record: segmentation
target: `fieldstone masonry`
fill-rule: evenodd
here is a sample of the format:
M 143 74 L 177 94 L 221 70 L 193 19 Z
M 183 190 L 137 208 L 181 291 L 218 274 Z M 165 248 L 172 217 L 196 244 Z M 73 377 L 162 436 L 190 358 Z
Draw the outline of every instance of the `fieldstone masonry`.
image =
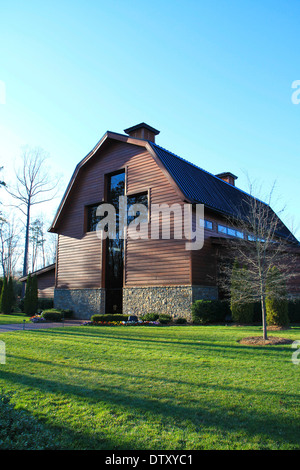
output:
M 184 317 L 191 322 L 191 306 L 194 301 L 202 299 L 209 300 L 218 299 L 218 293 L 217 287 L 211 286 L 177 286 L 175 287 L 132 287 L 123 289 L 123 313 L 135 315 L 139 316 L 151 312 L 167 314 L 173 318 Z
M 92 315 L 99 313 L 105 313 L 105 289 L 101 288 L 96 289 L 55 289 L 54 294 L 54 305 L 56 308 L 69 309 L 73 310 L 73 314 L 75 318 L 82 319 L 90 319 Z
M 217 287 L 211 286 L 173 286 L 161 287 L 129 287 L 123 289 L 123 313 L 140 316 L 147 313 L 151 312 L 167 314 L 173 318 L 184 317 L 191 322 L 191 306 L 194 301 L 200 299 L 209 300 L 218 299 L 218 291 Z M 105 311 L 105 288 L 97 289 L 55 289 L 54 296 L 54 304 L 56 308 L 61 308 L 73 310 L 75 318 L 86 319 L 90 319 L 92 315 L 97 314 L 111 313 Z

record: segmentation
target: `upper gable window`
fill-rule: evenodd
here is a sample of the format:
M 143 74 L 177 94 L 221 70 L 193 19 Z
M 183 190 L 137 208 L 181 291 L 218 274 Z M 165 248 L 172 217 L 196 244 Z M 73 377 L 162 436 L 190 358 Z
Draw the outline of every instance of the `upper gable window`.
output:
M 127 209 L 128 209 L 136 204 L 140 204 L 144 206 L 147 210 L 147 217 L 145 214 L 145 221 L 143 217 L 138 221 L 145 223 L 148 221 L 148 192 L 141 192 L 143 193 L 139 193 L 132 195 L 128 195 L 127 198 Z M 136 214 L 137 215 L 130 215 L 128 214 L 127 222 L 128 224 L 134 220 L 137 216 L 141 217 L 142 215 L 138 210 Z
M 125 192 L 125 171 L 124 171 L 109 175 L 107 177 L 107 201 L 112 204 L 116 206 L 118 206 L 119 202 L 119 198 L 120 196 L 124 196 Z
M 244 238 L 243 232 L 240 231 L 236 229 L 232 228 L 219 224 L 218 225 L 218 232 L 221 233 L 227 234 L 227 235 L 235 237 L 242 239 Z
M 97 225 L 98 223 L 101 219 L 102 218 L 96 215 L 97 209 L 101 203 L 99 203 L 97 204 L 91 205 L 86 207 L 87 213 L 86 215 L 87 219 L 87 224 L 86 231 L 89 232 L 96 231 Z
M 205 219 L 200 219 L 200 227 L 203 227 L 207 229 L 211 230 L 213 229 L 213 225 L 212 221 Z

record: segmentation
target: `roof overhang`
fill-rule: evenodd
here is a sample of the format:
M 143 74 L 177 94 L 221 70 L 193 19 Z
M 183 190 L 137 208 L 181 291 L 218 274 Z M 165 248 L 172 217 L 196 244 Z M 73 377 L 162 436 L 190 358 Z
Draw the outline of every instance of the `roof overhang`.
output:
M 36 275 L 38 276 L 39 275 L 49 272 L 53 270 L 55 270 L 56 265 L 55 263 L 50 265 L 49 265 L 34 272 L 30 273 L 31 276 Z M 28 276 L 27 275 L 25 276 L 21 276 L 23 277 L 19 278 L 19 281 L 23 282 L 26 281 Z

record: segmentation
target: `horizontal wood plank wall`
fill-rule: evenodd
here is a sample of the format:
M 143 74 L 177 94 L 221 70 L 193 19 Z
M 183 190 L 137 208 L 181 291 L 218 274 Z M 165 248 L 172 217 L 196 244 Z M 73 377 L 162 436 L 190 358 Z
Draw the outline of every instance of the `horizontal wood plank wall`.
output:
M 212 243 L 212 239 L 216 237 L 219 238 L 233 238 L 226 234 L 218 232 L 218 224 L 229 226 L 228 222 L 224 217 L 215 215 L 210 211 L 205 209 L 204 218 L 213 223 L 213 229 L 204 229 L 204 245 L 202 249 L 197 251 L 196 250 L 192 252 L 192 281 L 193 285 L 216 285 L 218 267 L 218 263 L 220 263 L 220 252 L 218 246 Z
M 57 284 L 57 288 L 93 288 L 102 287 L 102 256 L 101 243 L 95 232 L 85 233 L 84 220 L 85 205 L 100 203 L 104 196 L 104 175 L 125 167 L 127 172 L 127 193 L 131 194 L 148 190 L 151 197 L 151 203 L 182 203 L 177 194 L 152 157 L 143 147 L 117 142 L 112 142 L 104 147 L 83 167 L 69 196 L 68 203 L 63 210 L 58 229 Z M 186 251 L 183 240 L 148 240 L 127 240 L 125 247 L 125 260 L 124 285 L 128 286 L 147 285 L 183 285 L 190 284 L 190 253 Z
M 151 240 L 133 240 L 129 238 L 126 240 L 125 263 L 125 286 L 132 286 L 186 285 L 190 284 L 190 252 L 185 249 L 185 240 Z M 178 195 L 152 157 L 145 153 L 142 155 L 132 158 L 127 168 L 127 189 L 128 193 L 140 192 L 150 187 L 150 196 L 149 205 L 154 204 L 168 204 L 169 206 L 176 203 L 182 206 L 183 202 Z M 150 212 L 150 222 L 153 220 Z
M 38 297 L 41 298 L 53 298 L 54 296 L 55 273 L 55 272 L 54 268 L 53 270 L 37 276 L 38 286 Z

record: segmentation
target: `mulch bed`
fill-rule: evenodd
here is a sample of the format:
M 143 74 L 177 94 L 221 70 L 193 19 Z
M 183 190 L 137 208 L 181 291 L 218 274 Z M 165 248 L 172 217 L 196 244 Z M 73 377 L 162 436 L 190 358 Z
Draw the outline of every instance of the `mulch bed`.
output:
M 238 341 L 240 344 L 255 345 L 282 345 L 289 344 L 293 343 L 294 340 L 285 338 L 275 337 L 269 336 L 267 340 L 265 340 L 261 337 L 250 337 L 244 338 Z

